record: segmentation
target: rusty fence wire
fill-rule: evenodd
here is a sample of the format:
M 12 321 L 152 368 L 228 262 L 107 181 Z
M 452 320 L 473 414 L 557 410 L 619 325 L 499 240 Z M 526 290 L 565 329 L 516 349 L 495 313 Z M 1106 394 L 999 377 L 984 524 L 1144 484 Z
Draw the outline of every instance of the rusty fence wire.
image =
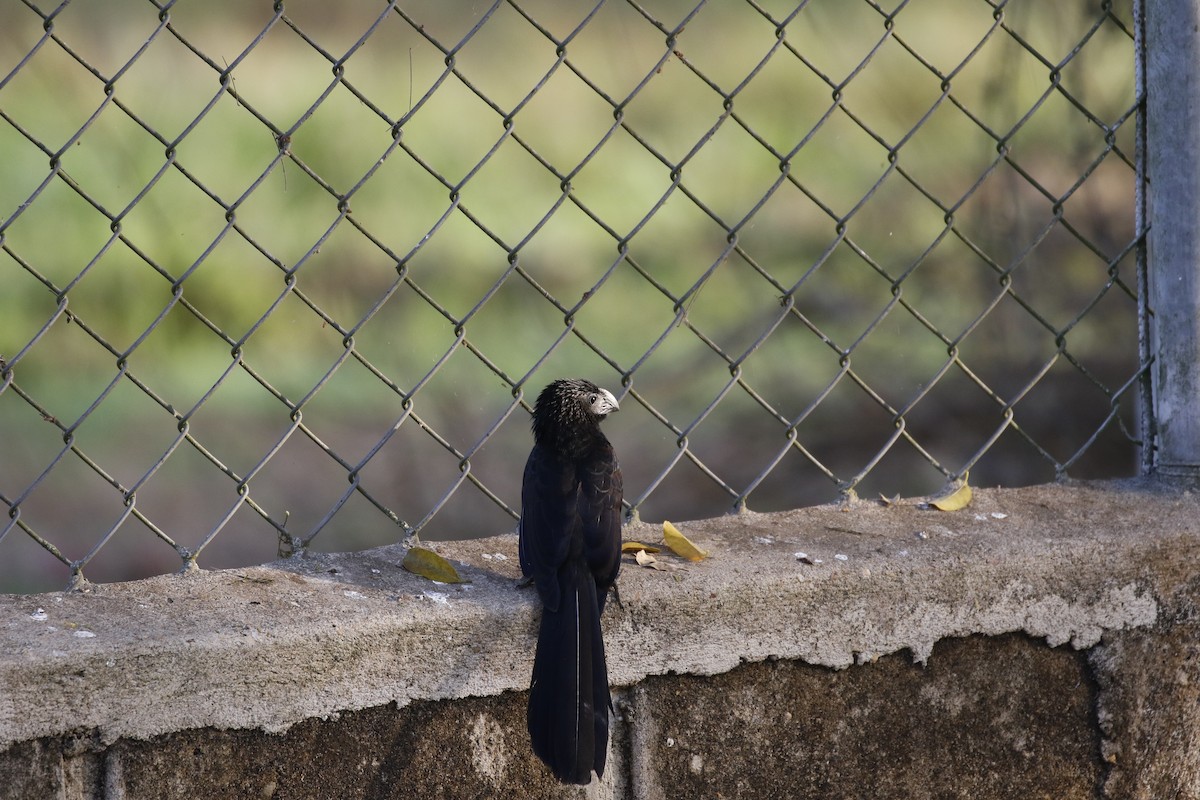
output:
M 1144 308 L 1135 7 L 1129 2 L 1002 0 L 757 0 L 564 3 L 536 0 L 484 3 L 161 0 L 18 0 L 0 9 L 0 515 L 0 592 L 31 591 L 180 570 L 256 563 L 311 548 L 350 550 L 413 536 L 459 538 L 511 531 L 517 518 L 531 398 L 553 377 L 582 375 L 614 389 L 622 408 L 605 426 L 623 462 L 629 511 L 646 519 L 693 519 L 738 509 L 777 510 L 846 497 L 929 493 L 968 473 L 976 486 L 1135 474 L 1141 455 L 1147 357 L 1138 351 Z

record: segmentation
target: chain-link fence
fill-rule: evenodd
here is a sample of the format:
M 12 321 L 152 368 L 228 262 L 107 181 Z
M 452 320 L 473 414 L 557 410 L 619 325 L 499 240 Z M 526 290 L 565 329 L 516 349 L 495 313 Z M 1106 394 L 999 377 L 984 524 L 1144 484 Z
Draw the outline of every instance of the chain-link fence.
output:
M 972 484 L 1013 484 L 1136 473 L 1147 356 L 1138 353 L 1143 307 L 1133 8 L 1129 2 L 912 0 L 564 3 L 524 0 L 467 6 L 435 2 L 20 2 L 0 9 L 0 502 L 0 591 L 26 591 L 203 566 L 250 564 L 308 547 L 343 550 L 391 542 L 407 534 L 456 539 L 513 529 L 532 397 L 551 378 L 581 375 L 612 388 L 623 407 L 605 426 L 622 460 L 629 509 L 647 519 L 705 517 L 742 507 L 775 511 L 856 494 L 926 494 L 969 471 Z

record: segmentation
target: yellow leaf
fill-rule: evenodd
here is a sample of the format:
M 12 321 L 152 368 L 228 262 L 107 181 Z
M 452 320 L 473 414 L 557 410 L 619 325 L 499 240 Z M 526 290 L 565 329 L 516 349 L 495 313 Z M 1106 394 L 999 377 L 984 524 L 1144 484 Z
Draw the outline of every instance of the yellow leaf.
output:
M 931 500 L 929 504 L 942 511 L 954 511 L 962 509 L 968 506 L 972 499 L 972 489 L 967 480 L 968 475 L 964 474 L 962 479 L 951 484 L 947 491 L 938 497 Z
M 465 583 L 455 568 L 448 560 L 429 549 L 418 547 L 411 547 L 405 555 L 401 566 L 408 571 L 431 580 L 443 583 Z
M 663 526 L 665 543 L 676 554 L 690 561 L 697 562 L 709 556 L 708 552 L 696 546 L 669 521 L 664 521 Z
M 627 541 L 622 543 L 622 552 L 627 553 L 635 553 L 640 550 L 649 553 L 655 553 L 660 552 L 660 548 L 643 544 L 635 541 Z

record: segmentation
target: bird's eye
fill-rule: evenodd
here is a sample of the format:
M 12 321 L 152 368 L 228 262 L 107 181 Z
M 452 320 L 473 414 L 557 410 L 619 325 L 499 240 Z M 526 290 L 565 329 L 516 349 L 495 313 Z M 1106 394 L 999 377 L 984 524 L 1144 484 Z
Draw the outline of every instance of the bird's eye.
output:
M 588 400 L 589 404 L 594 404 L 598 399 L 598 395 L 594 393 L 588 396 Z

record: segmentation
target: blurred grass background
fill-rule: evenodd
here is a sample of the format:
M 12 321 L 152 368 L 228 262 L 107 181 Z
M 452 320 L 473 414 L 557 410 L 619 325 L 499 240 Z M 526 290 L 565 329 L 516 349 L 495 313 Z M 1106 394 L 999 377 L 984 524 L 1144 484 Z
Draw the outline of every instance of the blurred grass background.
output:
M 495 426 L 469 472 L 515 511 L 529 431 L 510 384 L 521 382 L 527 399 L 555 376 L 580 375 L 633 392 L 606 427 L 623 461 L 627 495 L 644 519 L 691 519 L 725 513 L 751 484 L 747 505 L 760 512 L 829 501 L 878 456 L 855 492 L 913 495 L 935 491 L 1004 425 L 1004 408 L 948 360 L 950 351 L 1006 403 L 1025 438 L 1007 427 L 971 471 L 972 483 L 1018 485 L 1051 480 L 1101 430 L 1068 471 L 1075 478 L 1135 472 L 1133 393 L 1113 396 L 1138 370 L 1134 252 L 1133 40 L 1130 4 L 1009 2 L 997 20 L 988 2 L 918 0 L 879 10 L 864 2 L 812 0 L 786 26 L 786 44 L 765 61 L 792 3 L 605 3 L 575 35 L 591 6 L 546 1 L 505 4 L 404 3 L 287 1 L 278 21 L 271 3 L 182 0 L 163 11 L 145 1 L 52 5 L 0 5 L 0 355 L 12 368 L 0 390 L 0 495 L 21 523 L 60 551 L 58 559 L 17 524 L 0 538 L 0 592 L 57 589 L 110 531 L 83 571 L 90 580 L 121 580 L 177 569 L 185 547 L 207 568 L 257 563 L 276 557 L 279 531 L 243 502 L 214 459 L 247 481 L 248 496 L 291 535 L 304 536 L 325 518 L 349 485 L 347 473 L 323 448 L 357 465 L 403 415 L 408 393 L 411 416 L 357 474 L 364 488 L 403 522 L 399 526 L 356 492 L 311 542 L 317 549 L 348 550 L 392 542 L 432 512 L 463 471 L 429 429 L 463 453 Z M 474 537 L 513 529 L 514 517 L 466 481 L 420 531 L 425 538 Z M 781 285 L 804 317 L 789 315 L 739 367 L 761 402 L 731 382 L 730 363 L 761 338 L 781 312 Z M 829 391 L 793 435 L 824 471 L 801 453 L 763 403 L 790 421 Z M 721 400 L 687 435 L 690 461 L 661 417 L 686 430 L 717 397 Z M 716 265 L 687 306 L 687 325 L 675 325 L 675 305 Z M 134 506 L 178 547 L 128 515 L 125 494 L 135 486 Z M 570 309 L 586 296 L 563 343 L 564 314 L 532 282 Z M 904 413 L 908 443 L 872 394 Z M 379 374 L 348 358 L 342 334 L 357 327 L 352 346 Z M 294 429 L 292 410 L 262 384 L 294 405 L 318 442 Z M 246 337 L 240 354 L 249 370 L 233 368 L 230 342 Z M 540 160 L 570 178 L 571 202 Z M 802 142 L 779 189 L 780 158 Z M 209 458 L 178 436 L 182 418 Z M 731 93 L 733 113 L 705 140 Z M 930 66 L 950 78 L 952 104 Z M 569 69 L 546 34 L 566 43 Z M 724 256 L 732 227 L 742 252 Z M 670 31 L 693 14 L 671 43 L 653 22 Z

